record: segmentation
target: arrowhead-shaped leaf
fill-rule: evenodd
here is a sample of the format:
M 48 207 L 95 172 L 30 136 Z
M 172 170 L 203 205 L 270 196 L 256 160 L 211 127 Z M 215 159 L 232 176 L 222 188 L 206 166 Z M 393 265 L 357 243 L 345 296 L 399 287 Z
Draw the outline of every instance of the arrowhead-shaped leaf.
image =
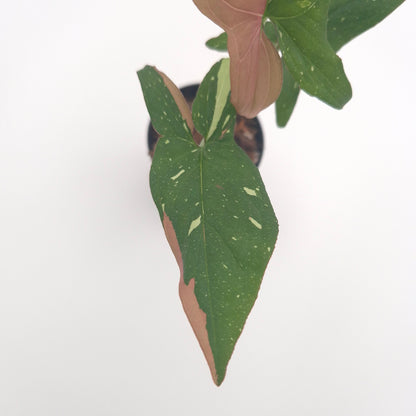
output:
M 201 12 L 225 30 L 228 36 L 228 48 L 230 59 L 231 93 L 231 100 L 238 113 L 248 118 L 253 118 L 262 110 L 274 102 L 280 93 L 282 82 L 282 64 L 279 54 L 262 29 L 262 20 L 267 0 L 253 0 L 249 1 L 241 0 L 193 0 Z
M 157 144 L 150 175 L 152 194 L 160 214 L 168 240 L 178 262 L 181 274 L 179 288 L 182 304 L 208 362 L 214 381 L 218 386 L 223 381 L 227 365 L 247 317 L 255 301 L 265 269 L 275 245 L 278 230 L 277 221 L 258 170 L 243 151 L 237 146 L 233 138 L 235 111 L 230 102 L 228 70 L 228 60 L 222 60 L 213 67 L 202 82 L 193 105 L 193 118 L 195 126 L 204 138 L 198 146 L 193 139 L 191 131 L 159 73 L 151 67 L 146 67 L 138 73 L 153 124 L 165 132 Z M 169 133 L 170 125 L 175 128 Z

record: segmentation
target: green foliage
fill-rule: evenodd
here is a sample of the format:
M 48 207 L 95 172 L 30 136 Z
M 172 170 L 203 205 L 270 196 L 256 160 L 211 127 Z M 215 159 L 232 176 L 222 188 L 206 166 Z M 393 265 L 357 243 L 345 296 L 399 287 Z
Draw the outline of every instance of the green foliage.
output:
M 387 16 L 401 4 L 405 1 L 403 0 L 331 0 L 328 11 L 327 38 L 333 50 L 337 51 L 343 46 L 355 37 L 361 34 L 383 20 Z M 284 127 L 287 123 L 292 113 L 297 100 L 297 94 L 294 92 L 301 87 L 294 81 L 284 78 L 284 83 L 282 89 L 281 94 L 276 103 L 276 115 L 277 123 L 280 127 Z M 277 0 L 273 0 L 273 5 Z
M 269 20 L 265 20 L 263 24 L 263 29 L 265 33 L 268 38 L 272 43 L 276 49 L 279 49 L 278 42 L 278 35 L 276 26 Z
M 338 50 L 352 39 L 374 26 L 380 22 L 400 5 L 405 0 L 331 0 L 328 17 L 328 39 L 334 50 Z
M 285 63 L 283 65 L 283 83 L 281 92 L 278 98 L 275 103 L 276 119 L 278 126 L 283 127 L 286 125 L 291 116 L 299 94 L 300 92 L 300 88 L 299 84 L 293 78 Z
M 230 100 L 230 61 L 226 58 L 214 65 L 203 80 L 192 107 L 192 114 L 179 91 L 165 75 L 148 65 L 138 72 L 146 104 L 154 126 L 161 136 L 156 147 L 150 175 L 151 191 L 167 236 L 180 268 L 180 294 L 183 305 L 206 358 L 216 385 L 222 384 L 233 349 L 256 299 L 265 269 L 275 246 L 278 230 L 278 224 L 259 172 L 248 157 L 234 141 L 235 109 Z M 267 0 L 254 0 L 248 8 L 237 6 L 230 0 L 215 3 L 208 0 L 193 0 L 202 12 L 226 30 L 230 37 L 231 75 L 233 94 L 233 102 L 237 109 L 240 97 L 248 114 L 255 114 L 273 101 L 279 92 L 283 74 L 283 87 L 275 104 L 277 125 L 284 127 L 292 114 L 300 89 L 336 108 L 342 108 L 352 96 L 351 87 L 336 52 L 349 41 L 381 21 L 405 0 Z M 223 33 L 205 43 L 208 47 L 220 51 L 227 51 L 227 34 Z M 264 105 L 263 101 L 275 87 L 277 93 Z M 283 66 L 277 52 L 279 48 L 282 54 Z
M 227 50 L 227 39 L 228 41 L 227 34 L 224 32 L 214 38 L 209 39 L 206 43 L 206 46 L 211 49 L 216 50 L 220 52 L 226 52 Z
M 269 3 L 266 13 L 267 17 L 276 24 L 279 36 L 279 45 L 286 65 L 295 81 L 299 83 L 300 87 L 311 95 L 315 96 L 335 108 L 341 108 L 348 102 L 352 95 L 351 87 L 344 72 L 341 60 L 337 57 L 326 38 L 326 26 L 329 4 L 329 0 L 302 0 L 298 1 L 288 0 L 280 0 Z
M 380 22 L 405 1 L 403 0 L 270 0 L 264 15 L 265 23 L 263 27 L 267 37 L 282 51 L 284 66 L 283 87 L 275 105 L 277 125 L 281 127 L 286 125 L 292 113 L 301 89 L 336 108 L 341 108 L 351 97 L 351 89 L 342 68 L 341 61 L 334 55 L 338 50 L 352 39 L 366 31 Z M 227 47 L 227 35 L 223 33 L 216 38 L 209 40 L 210 47 L 217 50 L 225 51 Z M 273 20 L 274 26 L 268 19 Z
M 200 309 L 206 314 L 206 328 L 215 364 L 216 384 L 220 384 L 224 378 L 227 365 L 247 317 L 255 301 L 264 272 L 275 245 L 278 229 L 277 221 L 258 170 L 247 156 L 236 144 L 233 137 L 236 112 L 230 102 L 228 60 L 222 60 L 213 67 L 202 82 L 193 106 L 193 119 L 195 126 L 204 138 L 199 146 L 194 142 L 191 132 L 158 72 L 147 66 L 138 73 L 149 112 L 155 128 L 163 134 L 157 145 L 151 169 L 150 180 L 152 194 L 162 220 L 166 215 L 171 221 L 178 241 L 183 262 L 183 276 L 186 286 L 195 278 L 195 294 Z

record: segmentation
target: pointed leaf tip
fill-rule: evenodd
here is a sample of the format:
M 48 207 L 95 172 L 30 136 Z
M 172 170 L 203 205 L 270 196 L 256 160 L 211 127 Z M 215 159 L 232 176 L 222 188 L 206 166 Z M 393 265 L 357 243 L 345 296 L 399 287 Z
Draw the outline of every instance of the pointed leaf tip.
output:
M 183 136 L 191 139 L 195 131 L 190 110 L 188 104 L 180 91 L 176 86 L 165 74 L 154 67 L 148 65 L 137 72 L 141 85 L 145 101 L 155 130 L 162 136 L 169 135 Z
M 184 276 L 182 254 L 180 248 L 173 225 L 166 213 L 164 211 L 163 220 L 163 225 L 166 237 L 180 269 L 179 294 L 183 308 L 192 328 L 202 350 L 210 370 L 212 378 L 215 384 L 219 385 L 218 376 L 216 370 L 215 363 L 211 347 L 209 341 L 206 325 L 206 314 L 200 309 L 198 301 L 195 295 L 195 278 L 191 279 L 188 284 L 185 283 Z

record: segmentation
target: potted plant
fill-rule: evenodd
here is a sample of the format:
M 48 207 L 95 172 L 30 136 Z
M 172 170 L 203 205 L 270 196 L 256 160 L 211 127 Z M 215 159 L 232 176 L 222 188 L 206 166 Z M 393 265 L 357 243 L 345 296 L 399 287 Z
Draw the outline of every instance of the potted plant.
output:
M 268 262 L 274 250 L 278 232 L 278 223 L 258 169 L 234 140 L 236 113 L 251 120 L 263 109 L 275 103 L 277 125 L 282 127 L 287 124 L 301 89 L 331 106 L 340 109 L 352 98 L 352 89 L 336 51 L 353 38 L 382 20 L 405 0 L 364 1 L 360 0 L 193 0 L 199 10 L 222 28 L 225 32 L 207 42 L 207 46 L 220 50 L 228 49 L 229 57 L 214 64 L 200 84 L 191 109 L 181 92 L 165 74 L 148 65 L 138 72 L 146 104 L 154 127 L 160 137 L 155 149 L 150 175 L 150 186 L 166 235 L 180 269 L 179 293 L 185 311 L 208 363 L 214 382 L 219 386 L 224 379 L 228 362 L 255 300 Z

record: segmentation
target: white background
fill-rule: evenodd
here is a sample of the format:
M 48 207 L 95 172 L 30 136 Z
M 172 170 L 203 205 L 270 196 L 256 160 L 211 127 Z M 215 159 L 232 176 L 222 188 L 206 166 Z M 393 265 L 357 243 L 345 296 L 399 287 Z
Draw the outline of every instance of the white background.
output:
M 165 239 L 148 187 L 149 161 L 145 138 L 148 118 L 135 71 L 147 64 L 155 64 L 181 86 L 200 80 L 220 55 L 205 48 L 203 42 L 221 30 L 200 14 L 191 1 L 183 2 L 98 1 L 1 0 L 0 23 L 0 416 L 208 415 L 363 416 L 416 415 L 416 253 L 416 183 L 415 74 L 416 5 L 410 0 L 377 27 L 344 47 L 340 53 L 355 94 L 343 111 L 336 111 L 303 93 L 287 129 L 276 128 L 273 107 L 261 113 L 266 145 L 261 171 L 280 223 L 279 243 L 266 273 L 257 302 L 236 347 L 223 386 L 216 388 L 181 307 L 177 291 L 179 272 Z

